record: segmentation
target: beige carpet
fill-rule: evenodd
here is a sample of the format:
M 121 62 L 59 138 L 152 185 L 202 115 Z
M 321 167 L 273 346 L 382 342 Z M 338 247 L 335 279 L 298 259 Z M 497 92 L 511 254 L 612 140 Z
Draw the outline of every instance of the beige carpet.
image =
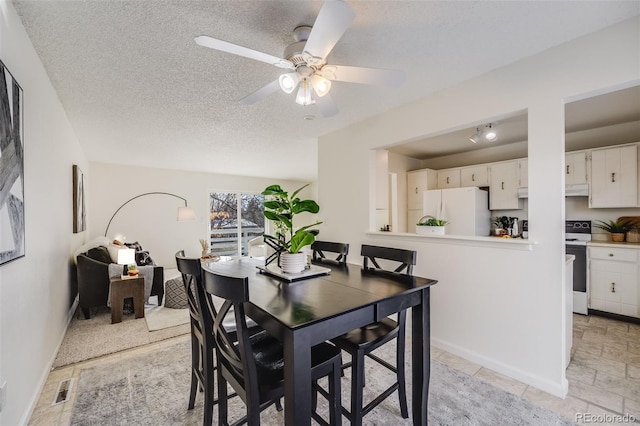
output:
M 149 329 L 145 318 L 135 319 L 134 314 L 123 314 L 121 323 L 111 324 L 111 316 L 109 308 L 104 307 L 96 312 L 92 312 L 92 318 L 86 321 L 78 308 L 69 325 L 57 356 L 53 364 L 53 368 L 57 368 L 67 365 L 170 338 L 190 332 L 188 309 L 174 310 L 169 308 L 150 306 L 145 309 L 145 316 L 149 315 Z M 155 331 L 148 331 L 153 327 Z

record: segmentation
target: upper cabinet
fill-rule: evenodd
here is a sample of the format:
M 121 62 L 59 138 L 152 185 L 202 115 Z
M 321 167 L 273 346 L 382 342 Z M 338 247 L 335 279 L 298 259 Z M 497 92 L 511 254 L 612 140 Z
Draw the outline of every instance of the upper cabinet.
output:
M 423 207 L 423 192 L 427 190 L 436 189 L 437 177 L 437 173 L 435 170 L 427 169 L 421 169 L 423 170 L 418 170 L 407 172 L 407 201 L 408 199 L 407 208 L 409 210 L 418 210 L 422 211 Z
M 514 210 L 523 208 L 523 201 L 518 198 L 517 190 L 518 188 L 518 160 L 509 161 L 491 164 L 490 183 L 490 210 Z
M 528 187 L 528 159 L 521 159 L 519 160 L 518 161 L 518 187 L 522 188 L 527 187 Z
M 455 188 L 460 187 L 461 179 L 460 168 L 453 169 L 446 169 L 437 171 L 437 189 Z
M 489 180 L 488 165 L 482 165 L 478 166 L 465 167 L 460 169 L 460 182 L 462 187 L 474 187 L 472 186 L 480 187 L 489 186 Z
M 587 162 L 587 157 L 586 152 L 576 152 L 574 153 L 567 153 L 565 157 L 565 184 L 567 185 L 587 183 L 587 170 L 586 166 Z
M 637 170 L 638 166 L 637 145 L 630 145 L 612 148 L 600 149 L 591 151 L 591 178 L 589 207 L 594 208 L 629 207 L 638 207 L 638 177 Z

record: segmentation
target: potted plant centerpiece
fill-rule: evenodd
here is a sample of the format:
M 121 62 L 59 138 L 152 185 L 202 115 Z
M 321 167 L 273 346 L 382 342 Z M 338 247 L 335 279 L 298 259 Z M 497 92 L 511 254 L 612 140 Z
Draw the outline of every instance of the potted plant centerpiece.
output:
M 611 220 L 607 221 L 597 221 L 600 222 L 594 225 L 595 227 L 603 230 L 611 234 L 611 240 L 615 242 L 624 242 L 626 232 L 634 228 L 633 222 L 624 220 Z
M 274 224 L 275 235 L 264 235 L 265 242 L 267 242 L 279 252 L 279 265 L 284 273 L 298 273 L 303 271 L 306 265 L 306 254 L 301 251 L 304 247 L 312 244 L 319 231 L 311 228 L 323 222 L 318 222 L 295 229 L 294 224 L 294 216 L 305 212 L 317 214 L 319 210 L 318 204 L 312 200 L 302 200 L 297 197 L 298 193 L 309 185 L 307 184 L 296 190 L 290 195 L 278 185 L 268 186 L 261 194 L 265 196 L 264 203 L 264 216 Z
M 448 222 L 441 219 L 437 219 L 432 216 L 425 216 L 420 219 L 416 225 L 416 233 L 424 235 L 445 235 L 445 227 Z

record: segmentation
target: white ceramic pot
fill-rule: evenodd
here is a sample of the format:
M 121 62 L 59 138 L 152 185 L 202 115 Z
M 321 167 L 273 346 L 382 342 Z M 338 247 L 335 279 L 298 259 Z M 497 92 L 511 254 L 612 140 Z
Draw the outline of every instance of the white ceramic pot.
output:
M 445 226 L 420 226 L 416 225 L 416 232 L 417 234 L 426 235 L 444 235 L 445 233 Z
M 302 272 L 305 268 L 306 264 L 306 254 L 303 252 L 293 254 L 286 252 L 280 255 L 280 266 L 283 272 L 288 273 L 298 273 Z

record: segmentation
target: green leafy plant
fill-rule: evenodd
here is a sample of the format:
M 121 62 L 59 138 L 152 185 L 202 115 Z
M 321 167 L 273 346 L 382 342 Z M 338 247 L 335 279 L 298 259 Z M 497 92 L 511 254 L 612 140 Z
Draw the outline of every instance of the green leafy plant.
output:
M 302 200 L 296 196 L 303 189 L 309 185 L 307 184 L 296 190 L 290 195 L 278 185 L 269 185 L 261 194 L 265 196 L 264 205 L 264 216 L 274 223 L 275 231 L 275 236 L 265 234 L 263 237 L 289 253 L 299 253 L 302 248 L 313 243 L 319 231 L 311 228 L 323 222 L 317 222 L 300 228 L 296 230 L 294 226 L 294 217 L 299 214 L 305 212 L 317 214 L 319 210 L 318 204 L 312 200 Z
M 128 270 L 136 270 L 137 268 L 138 267 L 134 264 L 130 264 L 129 266 L 128 264 Z
M 424 221 L 419 222 L 415 225 L 420 226 L 444 226 L 449 223 L 447 221 L 431 217 Z
M 608 221 L 598 221 L 599 223 L 592 225 L 595 227 L 603 230 L 610 233 L 625 233 L 636 226 L 634 224 L 632 221 L 620 220 L 610 220 Z

